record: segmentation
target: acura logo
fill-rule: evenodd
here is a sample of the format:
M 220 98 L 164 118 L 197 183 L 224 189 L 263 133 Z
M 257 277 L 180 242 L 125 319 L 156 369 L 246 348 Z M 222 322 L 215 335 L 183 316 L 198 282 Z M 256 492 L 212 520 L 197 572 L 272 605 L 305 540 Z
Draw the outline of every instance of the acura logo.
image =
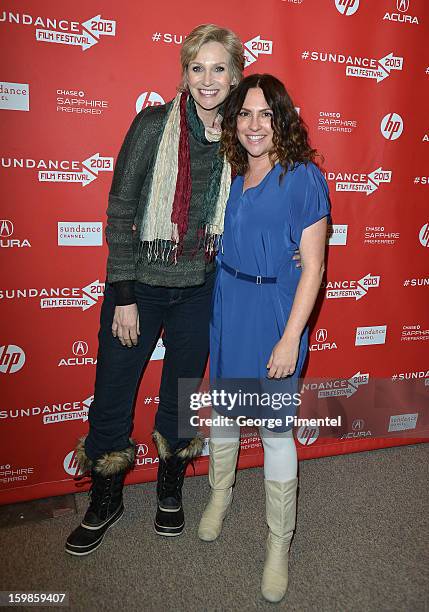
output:
M 320 329 L 318 329 L 316 333 L 316 340 L 318 343 L 322 343 L 326 341 L 328 336 L 327 330 L 322 328 Z
M 75 342 L 74 342 L 72 347 L 72 351 L 75 356 L 85 356 L 88 352 L 88 344 L 84 341 L 77 341 Z
M 142 443 L 140 443 L 139 445 L 138 443 L 137 456 L 143 457 L 147 455 L 148 451 L 148 447 L 146 444 Z
M 397 0 L 396 4 L 397 8 L 398 11 L 403 12 L 407 12 L 409 7 L 409 0 Z
M 2 238 L 6 238 L 10 237 L 13 233 L 14 229 L 13 223 L 9 220 L 0 220 L 0 237 Z
M 355 431 L 361 430 L 363 429 L 365 425 L 365 421 L 362 419 L 355 419 L 352 424 L 352 429 Z

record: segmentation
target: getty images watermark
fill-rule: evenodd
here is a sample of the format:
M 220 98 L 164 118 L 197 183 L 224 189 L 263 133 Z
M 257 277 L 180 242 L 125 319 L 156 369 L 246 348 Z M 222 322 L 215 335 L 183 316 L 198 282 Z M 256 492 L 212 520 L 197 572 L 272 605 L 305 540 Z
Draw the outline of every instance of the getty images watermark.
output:
M 207 416 L 196 414 L 192 415 L 189 420 L 191 426 L 200 428 L 209 427 L 232 427 L 236 425 L 248 427 L 263 427 L 270 429 L 285 427 L 341 427 L 341 414 L 334 418 L 329 416 L 320 418 L 301 418 L 293 414 L 278 414 L 282 412 L 295 412 L 301 404 L 301 394 L 297 392 L 293 393 L 285 392 L 245 392 L 240 389 L 235 392 L 230 392 L 223 389 L 212 389 L 208 391 L 200 391 L 191 394 L 189 404 L 191 411 L 200 411 L 200 409 L 212 407 L 219 414 Z M 273 416 L 266 416 L 266 414 L 259 416 L 247 416 L 246 413 L 255 411 L 255 409 L 263 413 L 274 410 Z M 234 414 L 234 417 L 224 416 L 225 412 Z M 278 416 L 274 416 L 277 411 Z
M 429 439 L 429 370 L 422 368 L 416 371 L 393 373 L 388 377 L 373 377 L 370 372 L 353 369 L 348 376 L 333 378 L 316 378 L 271 380 L 267 379 L 219 379 L 210 381 L 198 379 L 179 379 L 179 437 L 191 438 L 199 434 L 209 437 L 213 431 L 221 431 L 222 437 L 235 436 L 236 426 L 252 429 L 263 427 L 274 434 L 294 428 L 309 427 L 317 431 L 317 437 L 338 440 L 365 438 L 378 438 Z

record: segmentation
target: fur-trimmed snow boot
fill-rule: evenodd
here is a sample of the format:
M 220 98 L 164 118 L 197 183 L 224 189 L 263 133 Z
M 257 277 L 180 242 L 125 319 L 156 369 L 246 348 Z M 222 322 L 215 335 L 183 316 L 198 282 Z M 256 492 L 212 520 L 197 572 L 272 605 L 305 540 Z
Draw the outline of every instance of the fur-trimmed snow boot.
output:
M 296 520 L 296 503 L 298 478 L 283 482 L 265 480 L 266 502 L 266 514 L 269 531 L 266 548 L 266 555 L 261 588 L 261 592 L 265 599 L 273 603 L 279 602 L 285 595 L 288 584 L 288 563 L 290 543 L 294 532 Z
M 209 443 L 210 452 L 209 475 L 209 483 L 212 491 L 210 499 L 202 515 L 198 531 L 198 535 L 201 540 L 208 541 L 214 541 L 220 535 L 222 527 L 223 521 L 232 502 L 234 482 L 238 451 L 240 446 L 240 441 L 230 440 L 232 441 L 221 442 L 211 439 Z
M 184 447 L 173 452 L 168 442 L 156 429 L 153 433 L 153 438 L 158 450 L 159 460 L 157 483 L 157 511 L 154 524 L 156 534 L 164 536 L 178 536 L 183 532 L 185 521 L 182 500 L 182 489 L 187 466 L 194 458 L 201 454 L 203 446 L 203 440 L 197 436 Z
M 107 530 L 115 524 L 122 517 L 124 510 L 123 499 L 122 495 L 125 475 L 132 468 L 134 461 L 135 448 L 133 443 L 125 450 L 106 453 L 94 463 L 86 456 L 83 438 L 77 446 L 77 458 L 80 468 L 83 473 L 90 471 L 92 482 L 91 488 L 89 492 L 90 500 L 89 506 L 81 523 L 68 537 L 65 548 L 67 553 L 78 556 L 88 555 L 100 546 Z

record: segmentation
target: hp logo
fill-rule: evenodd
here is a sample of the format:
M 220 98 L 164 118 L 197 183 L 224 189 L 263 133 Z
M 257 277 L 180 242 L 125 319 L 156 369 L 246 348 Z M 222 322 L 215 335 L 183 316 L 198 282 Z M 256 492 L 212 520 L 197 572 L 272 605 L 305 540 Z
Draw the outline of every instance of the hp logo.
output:
M 419 238 L 420 242 L 423 247 L 429 247 L 429 223 L 425 223 L 422 227 L 419 234 Z
M 382 135 L 388 140 L 394 140 L 398 139 L 401 135 L 403 131 L 403 122 L 402 118 L 399 114 L 395 113 L 389 113 L 383 117 L 380 127 Z
M 358 9 L 360 0 L 335 0 L 335 4 L 337 9 L 342 15 L 349 16 L 353 15 Z
M 158 106 L 166 103 L 164 100 L 158 93 L 153 91 L 144 92 L 137 98 L 136 103 L 136 112 L 139 113 L 143 109 L 149 106 Z
M 304 446 L 309 446 L 313 444 L 317 439 L 319 435 L 320 431 L 319 432 L 319 427 L 311 427 L 303 426 L 298 429 L 296 436 L 297 440 Z
M 14 345 L 7 345 L 3 346 L 0 346 L 0 372 L 6 374 L 11 374 L 15 373 L 21 369 L 24 365 L 26 358 L 25 353 L 21 347 Z
M 64 469 L 66 473 L 74 477 L 81 473 L 78 462 L 77 457 L 76 451 L 74 450 L 69 452 L 64 459 L 63 464 Z

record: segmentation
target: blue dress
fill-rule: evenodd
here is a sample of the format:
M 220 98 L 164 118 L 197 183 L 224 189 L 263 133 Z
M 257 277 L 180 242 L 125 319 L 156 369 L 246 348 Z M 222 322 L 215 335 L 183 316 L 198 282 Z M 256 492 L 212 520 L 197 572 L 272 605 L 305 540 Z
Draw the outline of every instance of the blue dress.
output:
M 210 377 L 212 381 L 222 379 L 259 379 L 269 385 L 283 382 L 267 380 L 267 363 L 273 348 L 282 336 L 290 314 L 301 271 L 292 259 L 294 252 L 299 246 L 303 230 L 329 214 L 330 209 L 327 183 L 319 169 L 312 163 L 295 165 L 293 169 L 288 171 L 279 185 L 279 177 L 282 171 L 280 164 L 276 164 L 258 185 L 243 192 L 244 176 L 237 176 L 232 185 L 226 210 L 222 249 L 217 258 L 217 272 L 213 298 L 213 310 L 210 328 Z M 308 329 L 306 326 L 301 337 L 297 366 L 294 374 L 287 379 L 290 391 L 292 384 L 297 389 L 298 381 L 308 349 Z M 222 261 L 230 267 L 254 276 L 277 277 L 276 284 L 258 284 L 236 278 L 220 266 Z M 274 415 L 282 418 L 287 414 L 295 415 L 296 407 L 278 412 Z M 255 416 L 252 411 L 246 412 L 242 410 L 238 414 Z M 283 426 L 273 431 L 286 431 L 291 426 Z M 232 414 L 217 408 L 218 412 L 232 416 Z

